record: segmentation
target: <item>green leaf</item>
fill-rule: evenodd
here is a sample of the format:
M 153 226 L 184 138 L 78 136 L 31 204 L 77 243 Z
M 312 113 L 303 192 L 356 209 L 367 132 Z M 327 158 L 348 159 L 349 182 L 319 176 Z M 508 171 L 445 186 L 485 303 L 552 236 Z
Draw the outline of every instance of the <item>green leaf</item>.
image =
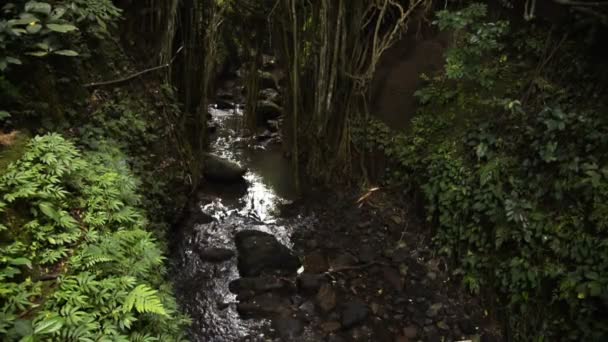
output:
M 33 332 L 32 321 L 28 320 L 22 320 L 20 319 L 15 321 L 14 327 L 15 331 L 18 335 L 23 337 L 28 336 L 30 336 Z
M 54 220 L 56 220 L 58 217 L 56 210 L 53 207 L 51 203 L 47 202 L 42 202 L 38 205 L 43 214 L 50 218 Z
M 6 60 L 9 64 L 22 65 L 22 63 L 20 59 L 12 57 L 6 57 Z
M 31 25 L 26 26 L 26 31 L 30 34 L 35 34 L 39 32 L 42 28 L 43 27 L 39 24 L 35 23 L 33 24 L 29 24 Z
M 66 33 L 78 30 L 76 26 L 68 24 L 47 24 L 46 27 L 51 30 L 55 32 L 64 33 Z
M 72 57 L 79 56 L 79 53 L 75 51 L 71 50 L 60 50 L 52 52 L 57 55 L 68 56 Z
M 60 19 L 66 12 L 66 8 L 62 7 L 56 7 L 52 12 L 50 16 L 50 19 L 54 21 Z
M 11 259 L 10 262 L 11 265 L 17 265 L 15 266 L 21 265 L 25 265 L 29 267 L 30 268 L 32 267 L 31 262 L 29 259 L 25 258 L 18 258 L 14 259 Z
M 29 12 L 40 13 L 47 15 L 51 13 L 52 8 L 50 4 L 41 2 L 31 1 L 25 4 L 25 11 Z
M 34 330 L 34 334 L 39 335 L 51 334 L 59 330 L 63 326 L 64 322 L 61 317 L 52 317 L 52 318 L 40 321 L 35 326 Z
M 4 120 L 11 117 L 11 114 L 9 112 L 5 111 L 0 111 L 0 120 Z
M 37 57 L 43 57 L 48 55 L 48 52 L 46 51 L 36 51 L 34 52 L 28 52 L 27 55 L 29 55 Z

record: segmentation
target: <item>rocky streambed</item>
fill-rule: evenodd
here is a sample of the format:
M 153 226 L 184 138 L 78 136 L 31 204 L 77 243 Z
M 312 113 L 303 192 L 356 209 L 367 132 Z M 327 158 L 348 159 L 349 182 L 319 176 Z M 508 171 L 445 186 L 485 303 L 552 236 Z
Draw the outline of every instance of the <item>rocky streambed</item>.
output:
M 288 160 L 283 157 L 279 144 L 280 138 L 272 126 L 280 126 L 281 118 L 273 114 L 264 123 L 264 133 L 252 136 L 241 129 L 242 111 L 234 91 L 225 91 L 220 104 L 210 107 L 213 131 L 211 148 L 212 158 L 220 158 L 210 179 L 192 202 L 187 216 L 178 228 L 172 250 L 174 284 L 180 304 L 193 320 L 189 338 L 193 341 L 361 341 L 398 342 L 421 341 L 500 341 L 500 333 L 478 300 L 468 294 L 453 277 L 454 273 L 432 248 L 429 232 L 406 203 L 412 202 L 381 190 L 364 193 L 313 189 L 297 199 L 293 186 L 293 174 Z M 264 91 L 276 96 L 273 90 Z

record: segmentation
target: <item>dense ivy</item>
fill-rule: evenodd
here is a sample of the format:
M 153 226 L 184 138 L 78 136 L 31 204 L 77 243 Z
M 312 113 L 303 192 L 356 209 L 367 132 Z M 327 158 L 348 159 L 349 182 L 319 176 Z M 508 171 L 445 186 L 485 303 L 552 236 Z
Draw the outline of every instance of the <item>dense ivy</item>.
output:
M 187 320 L 176 312 L 176 305 L 169 288 L 164 281 L 163 256 L 157 243 L 150 233 L 144 230 L 147 224 L 144 213 L 140 208 L 141 199 L 136 190 L 136 181 L 125 162 L 125 156 L 110 146 L 103 152 L 81 153 L 68 141 L 56 134 L 34 137 L 21 159 L 9 166 L 0 179 L 2 225 L 0 226 L 0 333 L 4 340 L 36 341 L 40 340 L 65 341 L 177 341 Z
M 441 28 L 452 30 L 456 38 L 448 53 L 444 72 L 427 78 L 427 85 L 417 93 L 424 105 L 407 133 L 396 135 L 377 121 L 360 127 L 361 144 L 384 151 L 391 161 L 390 181 L 419 188 L 426 198 L 428 219 L 437 227 L 435 241 L 441 253 L 453 258 L 458 264 L 457 272 L 470 290 L 477 293 L 498 293 L 500 310 L 509 323 L 508 338 L 515 340 L 538 341 L 570 339 L 592 341 L 608 338 L 608 324 L 602 319 L 608 310 L 608 144 L 608 123 L 600 101 L 590 104 L 579 99 L 599 96 L 591 90 L 580 97 L 572 88 L 569 93 L 549 75 L 533 74 L 535 66 L 527 60 L 542 49 L 535 35 L 509 34 L 505 22 L 487 22 L 485 6 L 476 4 L 458 12 L 438 12 L 436 24 Z M 561 80 L 567 74 L 581 74 L 582 61 L 579 55 L 575 62 L 561 70 L 557 79 Z M 536 97 L 524 104 L 518 99 L 529 97 L 532 88 Z M 534 76 L 531 89 L 525 74 Z M 564 55 L 572 59 L 571 49 Z

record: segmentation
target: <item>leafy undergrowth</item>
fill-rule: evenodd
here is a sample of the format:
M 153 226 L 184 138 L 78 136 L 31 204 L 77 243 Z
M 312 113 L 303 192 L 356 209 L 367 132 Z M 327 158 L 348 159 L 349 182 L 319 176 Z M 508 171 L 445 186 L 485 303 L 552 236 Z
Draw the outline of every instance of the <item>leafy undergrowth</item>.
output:
M 598 341 L 608 338 L 608 326 L 603 318 L 608 311 L 608 122 L 605 116 L 605 89 L 599 74 L 595 74 L 582 54 L 580 40 L 560 40 L 559 32 L 537 29 L 509 33 L 506 23 L 487 21 L 485 5 L 475 4 L 457 12 L 438 12 L 438 27 L 454 31 L 455 42 L 448 52 L 444 73 L 428 78 L 427 86 L 417 93 L 423 105 L 409 132 L 396 135 L 381 123 L 373 122 L 364 141 L 370 147 L 383 150 L 393 164 L 390 181 L 420 190 L 424 196 L 429 220 L 437 228 L 435 239 L 439 252 L 453 258 L 457 267 L 455 271 L 473 293 L 497 295 L 497 310 L 504 317 L 509 340 L 532 341 L 573 340 Z M 559 53 L 546 55 L 557 46 Z
M 161 250 L 152 235 L 144 229 L 147 224 L 145 214 L 141 208 L 141 199 L 136 190 L 138 182 L 130 171 L 123 154 L 109 144 L 93 152 L 82 153 L 73 144 L 56 133 L 33 138 L 20 159 L 10 165 L 0 179 L 0 210 L 2 218 L 0 229 L 0 331 L 5 340 L 26 341 L 176 341 L 181 339 L 181 333 L 188 320 L 176 312 L 176 305 L 170 290 L 164 279 L 165 272 Z

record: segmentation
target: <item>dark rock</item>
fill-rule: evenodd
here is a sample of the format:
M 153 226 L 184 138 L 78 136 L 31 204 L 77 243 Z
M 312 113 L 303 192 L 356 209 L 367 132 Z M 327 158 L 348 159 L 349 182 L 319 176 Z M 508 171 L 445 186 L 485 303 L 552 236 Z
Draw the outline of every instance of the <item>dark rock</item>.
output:
M 224 99 L 220 98 L 218 98 L 217 100 L 216 98 L 215 108 L 222 110 L 233 109 L 235 108 L 235 104 L 234 103 Z
M 441 321 L 436 324 L 438 328 L 442 330 L 449 331 L 450 329 L 449 325 L 444 321 Z
M 269 72 L 259 72 L 259 83 L 261 88 L 270 89 L 279 89 L 279 83 L 273 74 Z
M 298 307 L 298 309 L 306 318 L 310 318 L 314 316 L 315 314 L 315 307 L 313 302 L 311 301 L 306 301 Z
M 246 277 L 257 276 L 264 270 L 273 271 L 280 271 L 284 273 L 295 273 L 301 264 L 298 258 L 286 247 L 278 242 L 274 236 L 260 231 L 250 230 L 245 230 L 237 233 L 235 239 L 238 252 L 238 268 L 241 275 Z
M 275 133 L 277 133 L 278 132 L 280 128 L 279 121 L 277 120 L 269 120 L 266 122 L 266 126 L 270 132 Z
M 406 248 L 400 247 L 402 248 L 398 248 L 394 251 L 393 252 L 391 257 L 393 262 L 396 263 L 401 263 L 405 261 L 410 257 L 409 252 Z
M 205 166 L 203 171 L 204 177 L 211 181 L 230 182 L 237 182 L 243 180 L 242 176 L 246 173 L 246 169 L 236 163 L 212 154 L 205 154 Z
M 336 292 L 330 284 L 323 284 L 317 294 L 316 299 L 317 304 L 323 312 L 328 312 L 334 309 L 336 305 Z
M 263 141 L 270 139 L 273 137 L 272 132 L 271 132 L 268 130 L 267 130 L 262 133 L 255 136 L 256 140 L 260 142 Z
M 436 327 L 432 326 L 427 326 L 423 329 L 426 336 L 426 341 L 433 342 L 441 342 L 442 340 L 438 331 Z
M 357 256 L 360 262 L 364 263 L 368 263 L 374 261 L 377 257 L 377 252 L 375 248 L 368 244 L 367 244 L 360 248 L 359 253 Z
M 200 208 L 194 208 L 190 209 L 190 217 L 189 219 L 192 224 L 197 225 L 208 224 L 214 221 L 213 217 L 207 214 L 200 210 Z
M 303 261 L 304 267 L 304 272 L 307 273 L 319 274 L 327 271 L 329 267 L 327 260 L 324 254 L 319 250 L 310 253 L 305 256 Z
M 437 316 L 442 308 L 443 308 L 443 304 L 441 303 L 437 303 L 431 305 L 426 312 L 426 316 L 430 318 L 433 318 Z
M 211 134 L 212 134 L 216 133 L 218 128 L 216 124 L 214 123 L 208 123 L 207 127 L 207 131 Z
M 272 326 L 281 338 L 285 341 L 292 341 L 303 333 L 304 329 L 304 325 L 302 321 L 298 319 L 289 317 L 279 317 L 272 320 Z
M 233 281 L 229 283 L 229 290 L 233 293 L 238 295 L 239 299 L 252 297 L 254 295 L 270 291 L 282 289 L 285 287 L 285 282 L 279 279 L 272 277 L 257 277 L 253 278 L 241 278 Z
M 391 267 L 384 267 L 383 270 L 383 276 L 385 281 L 389 284 L 390 284 L 393 289 L 399 292 L 403 290 L 404 282 L 400 275 L 399 271 Z
M 322 331 L 323 331 L 326 333 L 332 333 L 337 331 L 340 330 L 341 326 L 340 322 L 334 321 L 327 321 L 329 322 L 325 322 L 321 323 L 320 327 Z
M 318 291 L 325 281 L 325 276 L 318 274 L 314 274 L 304 273 L 299 276 L 297 280 L 298 288 L 304 292 L 312 294 Z
M 369 310 L 368 306 L 364 303 L 359 301 L 354 301 L 344 304 L 342 307 L 341 323 L 343 327 L 348 329 L 362 322 L 367 318 L 369 314 Z
M 472 335 L 476 333 L 475 325 L 468 319 L 463 319 L 457 322 L 457 323 L 461 331 L 466 335 Z
M 279 105 L 275 103 L 270 101 L 262 100 L 263 101 L 258 101 L 257 106 L 256 113 L 258 118 L 263 121 L 274 120 L 280 117 L 283 113 L 283 108 L 279 106 Z
M 350 254 L 340 254 L 333 258 L 330 262 L 330 266 L 335 269 L 335 268 L 348 267 L 352 266 L 357 265 L 358 261 L 355 257 Z
M 412 325 L 403 329 L 403 335 L 409 339 L 413 339 L 412 340 L 416 338 L 418 334 L 418 329 L 416 326 Z
M 203 248 L 198 251 L 199 257 L 200 255 L 201 260 L 205 261 L 214 262 L 220 262 L 225 261 L 231 259 L 235 255 L 234 251 L 224 248 L 220 248 L 210 247 L 208 248 Z
M 265 293 L 249 301 L 240 303 L 237 306 L 237 312 L 244 318 L 267 318 L 279 316 L 286 316 L 290 314 L 289 304 L 286 299 L 272 293 Z
M 280 96 L 279 92 L 275 89 L 271 88 L 267 88 L 260 91 L 260 99 L 273 102 L 276 103 L 280 103 Z

